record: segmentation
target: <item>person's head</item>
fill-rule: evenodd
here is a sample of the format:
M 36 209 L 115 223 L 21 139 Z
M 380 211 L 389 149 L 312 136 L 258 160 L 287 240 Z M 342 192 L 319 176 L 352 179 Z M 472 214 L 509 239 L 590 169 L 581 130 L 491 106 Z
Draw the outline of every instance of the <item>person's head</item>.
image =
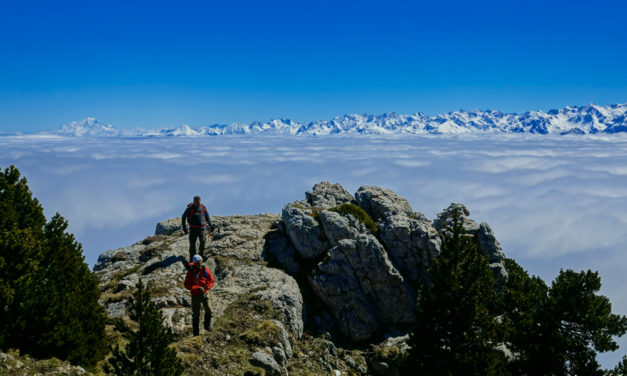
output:
M 194 206 L 199 206 L 201 202 L 201 200 L 200 196 L 194 196 L 193 201 Z
M 202 267 L 203 257 L 197 254 L 193 256 L 193 263 L 195 267 Z

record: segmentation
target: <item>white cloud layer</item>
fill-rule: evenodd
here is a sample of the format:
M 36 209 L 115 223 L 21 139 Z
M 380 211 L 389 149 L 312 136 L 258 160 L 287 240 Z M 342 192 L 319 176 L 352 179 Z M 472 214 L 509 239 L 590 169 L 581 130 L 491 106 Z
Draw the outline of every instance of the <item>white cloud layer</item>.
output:
M 563 137 L 522 135 L 474 137 L 319 137 L 226 137 L 131 139 L 102 139 L 47 137 L 0 137 L 0 167 L 15 164 L 29 180 L 30 187 L 45 207 L 48 217 L 58 211 L 69 220 L 71 230 L 84 245 L 87 262 L 92 266 L 100 253 L 110 248 L 128 245 L 152 233 L 156 221 L 179 216 L 193 195 L 200 194 L 212 213 L 222 215 L 280 211 L 284 204 L 304 197 L 304 192 L 322 179 L 340 183 L 353 192 L 361 185 L 382 185 L 408 198 L 414 208 L 432 218 L 451 202 L 465 202 L 475 220 L 488 222 L 493 228 L 507 255 L 514 258 L 532 273 L 551 281 L 562 268 L 599 270 L 603 283 L 602 293 L 611 298 L 616 312 L 627 314 L 626 274 L 627 264 L 627 135 Z M 600 355 L 606 367 L 616 363 L 627 347 L 627 340 L 621 339 L 622 348 L 618 353 Z

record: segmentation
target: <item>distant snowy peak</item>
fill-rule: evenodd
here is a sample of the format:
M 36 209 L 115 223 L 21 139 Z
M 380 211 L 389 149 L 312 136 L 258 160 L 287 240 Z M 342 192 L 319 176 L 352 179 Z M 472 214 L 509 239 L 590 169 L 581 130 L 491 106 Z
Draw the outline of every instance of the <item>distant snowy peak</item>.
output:
M 457 111 L 431 116 L 421 113 L 406 115 L 394 113 L 387 113 L 380 115 L 346 115 L 326 121 L 315 121 L 308 123 L 300 123 L 285 119 L 274 119 L 268 122 L 234 123 L 228 125 L 218 124 L 200 127 L 181 126 L 177 128 L 117 130 L 111 126 L 100 123 L 92 117 L 64 125 L 58 130 L 51 133 L 68 136 L 88 136 L 95 137 L 110 136 L 133 137 L 161 137 L 165 136 L 184 137 L 192 137 L 216 135 L 321 135 L 354 134 L 388 135 L 403 134 L 457 134 L 506 133 L 565 134 L 590 134 L 627 132 L 627 104 L 618 104 L 607 106 L 591 105 L 568 107 L 562 109 L 546 111 L 530 111 L 519 114 L 488 110 Z
M 119 131 L 112 127 L 112 125 L 100 123 L 94 118 L 90 117 L 79 121 L 74 121 L 68 124 L 62 125 L 59 129 L 52 133 L 65 136 L 74 136 L 78 137 L 85 136 L 97 137 L 106 136 L 119 136 Z

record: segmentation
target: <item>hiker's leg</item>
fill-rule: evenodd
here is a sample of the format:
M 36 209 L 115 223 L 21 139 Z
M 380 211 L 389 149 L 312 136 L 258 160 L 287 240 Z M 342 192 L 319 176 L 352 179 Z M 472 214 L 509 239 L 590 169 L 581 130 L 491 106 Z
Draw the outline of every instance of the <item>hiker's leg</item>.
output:
M 202 302 L 204 310 L 204 329 L 208 331 L 211 330 L 212 311 L 211 310 L 209 306 L 208 301 L 209 299 L 208 294 L 204 294 Z
M 197 231 L 194 229 L 190 229 L 189 234 L 189 255 L 190 262 L 196 253 L 196 244 L 195 246 L 197 235 L 198 237 Z
M 203 258 L 204 261 L 204 252 L 206 243 L 207 233 L 205 229 L 201 229 L 199 232 L 198 236 L 199 240 L 199 256 L 200 254 Z
M 199 321 L 200 307 L 203 299 L 203 295 L 192 295 L 192 321 L 193 335 L 195 336 L 199 335 Z

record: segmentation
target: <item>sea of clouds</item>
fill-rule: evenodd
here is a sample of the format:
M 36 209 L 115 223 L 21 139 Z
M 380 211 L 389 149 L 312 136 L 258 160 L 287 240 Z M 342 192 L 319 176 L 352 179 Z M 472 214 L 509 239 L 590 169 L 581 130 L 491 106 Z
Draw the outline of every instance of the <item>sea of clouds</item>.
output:
M 452 202 L 464 202 L 475 220 L 489 222 L 507 254 L 533 273 L 550 282 L 562 268 L 598 270 L 602 277 L 602 293 L 611 298 L 616 313 L 627 314 L 627 230 L 627 135 L 594 136 L 482 135 L 478 136 L 328 137 L 255 137 L 233 136 L 190 138 L 69 138 L 53 136 L 0 136 L 0 168 L 14 163 L 27 178 L 34 194 L 41 202 L 48 217 L 59 211 L 69 222 L 71 230 L 84 247 L 86 260 L 92 267 L 99 254 L 109 249 L 129 245 L 153 233 L 157 221 L 180 216 L 193 195 L 199 194 L 212 214 L 224 215 L 269 212 L 279 213 L 285 203 L 304 198 L 304 192 L 321 180 L 338 182 L 353 193 L 361 185 L 378 185 L 389 188 L 408 198 L 414 209 L 432 218 Z M 619 352 L 599 356 L 604 366 L 614 366 L 627 349 L 627 339 L 622 338 Z

